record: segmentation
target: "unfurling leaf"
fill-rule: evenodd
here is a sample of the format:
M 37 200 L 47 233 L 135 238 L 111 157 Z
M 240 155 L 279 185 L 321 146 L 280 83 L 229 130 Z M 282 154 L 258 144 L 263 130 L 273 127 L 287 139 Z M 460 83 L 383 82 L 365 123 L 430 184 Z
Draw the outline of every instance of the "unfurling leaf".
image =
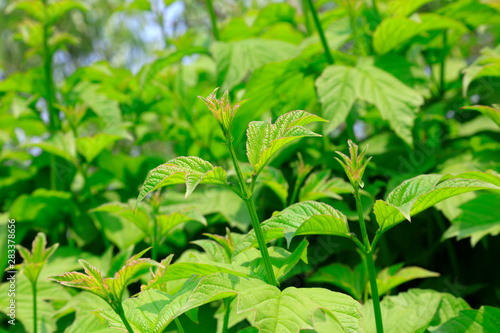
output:
M 186 183 L 186 198 L 190 195 L 199 184 L 212 184 L 216 185 L 227 186 L 227 172 L 222 168 L 213 166 L 208 162 L 198 157 L 192 156 L 188 157 L 177 157 L 165 163 L 150 171 L 141 189 L 137 200 L 137 204 L 143 200 L 148 194 L 157 189 L 165 186 Z
M 55 251 L 58 248 L 59 244 L 57 243 L 46 249 L 47 242 L 45 234 L 40 232 L 35 238 L 32 244 L 32 250 L 31 252 L 27 249 L 21 245 L 17 245 L 17 248 L 20 254 L 24 261 L 22 264 L 17 267 L 28 279 L 32 284 L 36 283 L 39 275 L 43 267 L 46 263 L 48 259 Z
M 270 162 L 276 152 L 282 148 L 287 144 L 299 138 L 308 136 L 315 137 L 322 136 L 302 126 L 315 122 L 324 122 L 325 120 L 320 117 L 301 110 L 295 110 L 287 113 L 279 117 L 273 125 L 270 118 L 268 121 L 254 121 L 250 123 L 247 132 L 247 155 L 250 163 L 253 167 L 254 175 L 259 174 L 266 164 Z
M 116 305 L 121 303 L 124 291 L 129 284 L 137 280 L 143 274 L 148 272 L 150 267 L 162 265 L 153 260 L 148 258 L 140 258 L 149 248 L 130 258 L 120 270 L 111 278 L 104 278 L 102 274 L 98 269 L 82 259 L 78 261 L 83 266 L 85 273 L 75 272 L 68 272 L 58 276 L 52 276 L 51 279 L 63 285 L 87 290 L 103 299 L 115 309 Z

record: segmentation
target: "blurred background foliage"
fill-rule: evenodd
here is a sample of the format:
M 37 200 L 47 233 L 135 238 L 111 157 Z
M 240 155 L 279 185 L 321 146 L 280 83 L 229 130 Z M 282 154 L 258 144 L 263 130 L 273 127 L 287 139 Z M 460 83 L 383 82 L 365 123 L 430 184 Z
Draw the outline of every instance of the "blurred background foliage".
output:
M 250 121 L 276 117 L 299 108 L 322 116 L 331 122 L 316 129 L 324 134 L 323 139 L 303 139 L 287 148 L 262 175 L 257 202 L 264 219 L 292 202 L 312 199 L 327 202 L 354 221 L 358 218 L 342 171 L 333 158 L 335 150 L 345 150 L 348 138 L 369 146 L 368 155 L 374 156 L 365 174 L 365 208 L 406 179 L 424 173 L 455 173 L 472 170 L 500 170 L 500 134 L 498 108 L 467 110 L 460 107 L 480 104 L 490 106 L 500 101 L 500 4 L 496 1 L 313 0 L 314 12 L 308 1 L 234 1 L 108 0 L 0 1 L 0 236 L 0 273 L 6 266 L 6 226 L 8 219 L 16 219 L 17 244 L 29 244 L 39 230 L 47 233 L 50 244 L 61 243 L 45 275 L 78 269 L 76 258 L 93 258 L 111 276 L 116 263 L 151 244 L 148 222 L 155 213 L 167 222 L 175 211 L 189 212 L 175 228 L 165 227 L 159 258 L 200 249 L 189 241 L 201 238 L 204 232 L 224 234 L 226 226 L 235 232 L 246 232 L 250 223 L 246 210 L 232 192 L 208 187 L 184 202 L 181 186 L 163 191 L 159 211 L 155 211 L 151 200 L 140 206 L 141 214 L 129 214 L 147 171 L 176 156 L 197 156 L 229 168 L 228 156 L 216 122 L 196 95 L 207 96 L 216 86 L 229 91 L 232 100 L 249 99 L 239 112 L 233 129 L 239 158 L 245 160 L 245 130 Z M 403 262 L 440 273 L 439 277 L 411 282 L 403 288 L 422 286 L 464 297 L 472 306 L 487 305 L 500 306 L 499 268 L 496 256 L 500 249 L 497 235 L 500 231 L 499 196 L 480 192 L 457 197 L 421 214 L 382 238 L 376 264 L 383 268 Z M 40 299 L 52 310 L 42 314 L 48 331 L 93 332 L 100 327 L 96 318 L 89 319 L 95 327 L 91 329 L 74 324 L 75 311 L 85 312 L 86 294 L 73 298 L 61 287 L 45 281 L 46 292 Z M 309 277 L 321 266 L 337 262 L 354 268 L 360 261 L 343 241 L 314 237 L 308 253 L 328 253 L 311 257 L 312 265 L 289 284 L 316 285 Z M 19 320 L 29 328 L 30 313 L 19 313 Z M 319 34 L 314 19 L 315 13 L 324 33 Z

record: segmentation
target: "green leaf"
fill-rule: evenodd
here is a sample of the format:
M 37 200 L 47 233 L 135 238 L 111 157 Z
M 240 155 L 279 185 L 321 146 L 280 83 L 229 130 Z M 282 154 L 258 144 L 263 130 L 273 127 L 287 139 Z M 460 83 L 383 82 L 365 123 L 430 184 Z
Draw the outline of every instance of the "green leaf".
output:
M 439 276 L 439 273 L 432 272 L 423 268 L 414 266 L 406 267 L 401 267 L 404 265 L 401 263 L 382 269 L 377 275 L 377 283 L 379 294 L 380 296 L 385 294 L 389 292 L 396 287 L 400 285 L 413 280 L 422 278 L 435 277 Z M 367 289 L 372 293 L 371 292 L 371 288 Z
M 219 77 L 223 79 L 222 90 L 231 90 L 234 86 L 238 84 L 250 73 L 260 67 L 271 62 L 277 62 L 296 57 L 299 53 L 299 48 L 292 44 L 277 40 L 255 39 L 246 39 L 244 40 L 226 43 L 222 42 L 216 42 L 211 47 L 211 51 L 218 67 Z
M 37 332 L 55 332 L 57 329 L 55 304 L 67 302 L 71 297 L 67 291 L 62 287 L 56 284 L 41 279 L 37 283 Z M 18 274 L 15 278 L 15 309 L 16 327 L 24 326 L 24 330 L 20 330 L 19 332 L 33 333 L 33 292 L 31 284 L 25 276 Z M 12 298 L 7 296 L 9 294 L 10 282 L 0 283 L 0 292 L 3 297 L 0 297 L 0 312 L 7 314 L 9 303 Z
M 464 98 L 467 94 L 468 88 L 473 81 L 484 77 L 500 77 L 500 45 L 493 49 L 487 48 L 481 49 L 481 56 L 477 59 L 468 67 L 463 70 L 464 75 L 463 79 L 462 90 Z
M 32 284 L 36 284 L 36 282 L 43 267 L 47 262 L 49 257 L 55 252 L 59 245 L 58 242 L 46 249 L 47 242 L 45 234 L 40 232 L 35 238 L 32 244 L 32 252 L 20 245 L 16 246 L 20 254 L 23 259 L 23 263 L 19 266 L 21 271 L 28 279 Z
M 440 305 L 433 319 L 430 324 L 429 328 L 430 332 L 432 328 L 439 326 L 450 319 L 459 315 L 460 311 L 472 308 L 462 298 L 454 296 L 448 293 L 442 293 L 441 296 L 442 296 Z
M 312 172 L 306 180 L 300 191 L 299 197 L 299 201 L 313 201 L 324 198 L 330 198 L 338 200 L 342 200 L 341 194 L 352 193 L 352 185 L 341 178 L 334 177 L 330 179 L 330 170 L 324 170 L 317 172 Z
M 136 205 L 144 199 L 148 194 L 157 189 L 165 186 L 186 183 L 186 198 L 190 195 L 199 184 L 210 184 L 223 186 L 227 186 L 227 172 L 222 168 L 213 166 L 208 162 L 198 157 L 193 156 L 189 157 L 181 157 L 175 158 L 165 163 L 150 171 L 140 191 Z
M 424 5 L 435 0 L 415 0 L 411 1 L 401 0 L 390 0 L 387 5 L 387 12 L 388 12 L 396 16 L 407 16 L 411 14 L 419 8 Z
M 480 193 L 477 197 L 460 206 L 461 213 L 453 220 L 451 225 L 445 232 L 442 237 L 442 240 L 455 237 L 458 240 L 464 239 L 470 237 L 471 246 L 474 247 L 481 239 L 487 235 L 495 236 L 500 234 L 500 209 L 491 209 L 497 206 L 500 198 L 498 194 L 492 193 Z
M 28 143 L 24 146 L 31 147 L 36 147 L 40 148 L 50 154 L 58 156 L 64 158 L 74 164 L 76 157 L 76 146 L 75 139 L 72 132 L 70 131 L 65 133 L 57 132 L 50 137 L 50 138 L 39 143 Z
M 108 322 L 102 323 L 92 312 L 98 309 L 107 307 L 106 303 L 98 297 L 89 293 L 79 293 L 71 298 L 65 308 L 72 309 L 75 313 L 75 320 L 66 328 L 65 333 L 90 333 L 94 332 L 99 333 L 109 333 L 116 332 L 112 329 L 108 328 Z
M 482 113 L 488 117 L 492 120 L 499 126 L 500 126 L 500 106 L 494 103 L 493 107 L 477 105 L 472 106 L 462 107 L 461 109 L 478 111 Z M 499 75 L 500 77 L 500 73 L 499 71 Z M 499 67 L 500 69 L 500 64 Z
M 445 333 L 460 332 L 467 333 L 496 332 L 500 324 L 500 309 L 498 308 L 487 306 L 483 306 L 478 310 L 469 309 L 467 310 L 462 310 L 459 315 L 449 320 L 432 332 L 441 333 Z
M 288 193 L 289 185 L 281 170 L 268 166 L 260 173 L 259 182 L 263 183 L 263 184 L 274 192 L 282 202 L 283 206 L 287 206 Z
M 320 102 L 323 105 L 322 116 L 326 119 L 330 121 L 328 125 L 325 129 L 325 134 L 332 131 L 345 121 L 357 97 L 356 85 L 358 72 L 355 68 L 344 66 L 336 65 L 327 67 L 316 81 L 316 85 Z
M 288 242 L 295 236 L 309 234 L 328 234 L 346 237 L 350 237 L 349 230 L 346 217 L 342 213 L 328 205 L 320 202 L 309 201 L 307 202 L 302 202 L 292 205 L 265 221 L 261 224 L 264 235 L 267 242 L 276 239 L 286 237 Z M 255 232 L 252 230 L 239 242 L 233 253 L 233 257 L 256 244 L 256 239 Z
M 369 64 L 363 64 L 357 67 L 360 74 L 357 89 L 358 98 L 362 99 L 376 106 L 383 118 L 387 120 L 390 126 L 401 139 L 411 146 L 413 145 L 412 130 L 416 113 L 419 107 L 424 101 L 421 94 L 407 86 L 392 75 Z
M 213 274 L 201 279 L 188 281 L 174 296 L 155 290 L 151 290 L 140 294 L 139 298 L 124 301 L 125 315 L 137 331 L 146 333 L 161 332 L 175 318 L 189 310 L 210 302 L 228 297 L 237 296 L 238 312 L 243 313 L 252 310 L 251 324 L 264 332 L 283 332 L 298 333 L 302 329 L 314 329 L 313 315 L 319 309 L 337 321 L 339 330 L 346 332 L 358 332 L 361 328 L 361 317 L 359 311 L 359 303 L 346 295 L 319 288 L 299 288 L 289 287 L 282 291 L 277 288 L 257 279 L 251 279 L 225 274 Z M 123 325 L 117 315 L 109 311 L 101 311 L 99 315 L 109 320 L 111 326 L 124 329 Z
M 253 166 L 255 175 L 259 174 L 260 172 L 279 150 L 289 143 L 299 138 L 309 136 L 322 136 L 307 129 L 303 126 L 313 122 L 326 121 L 317 116 L 304 111 L 297 110 L 289 112 L 279 117 L 273 125 L 270 118 L 268 121 L 255 121 L 250 123 L 247 132 L 247 154 L 250 164 Z
M 324 71 L 324 75 L 320 76 L 316 81 L 319 96 L 326 119 L 332 121 L 332 125 L 328 126 L 328 131 L 332 130 L 345 120 L 355 100 L 363 100 L 374 105 L 379 111 L 383 119 L 387 120 L 390 126 L 398 136 L 411 146 L 413 144 L 412 129 L 414 124 L 415 114 L 424 101 L 422 95 L 413 89 L 407 86 L 389 73 L 374 66 L 368 61 L 360 61 L 355 68 L 336 65 L 327 67 Z
M 488 177 L 495 177 L 490 174 L 479 172 L 474 173 L 465 173 L 455 176 L 447 175 L 443 176 L 438 174 L 422 175 L 415 177 L 404 182 L 393 190 L 388 196 L 386 201 L 378 200 L 375 204 L 374 211 L 382 234 L 405 219 L 411 221 L 412 216 L 448 198 L 464 193 L 483 189 L 500 190 L 500 186 L 493 183 L 477 179 L 479 178 L 488 179 Z
M 457 21 L 448 17 L 432 13 L 423 13 L 411 18 L 401 17 L 393 17 L 384 19 L 380 25 L 378 25 L 373 35 L 373 45 L 376 52 L 380 54 L 385 54 L 392 50 L 396 50 L 402 47 L 412 38 L 423 33 L 434 30 L 453 29 L 457 29 L 463 32 L 468 31 L 464 25 Z
M 84 269 L 85 273 L 75 272 L 68 272 L 58 276 L 52 276 L 51 279 L 63 285 L 86 290 L 102 298 L 113 307 L 121 303 L 124 291 L 129 284 L 139 279 L 140 276 L 148 272 L 152 266 L 162 266 L 155 261 L 147 258 L 140 258 L 149 248 L 130 258 L 120 270 L 111 278 L 104 278 L 102 274 L 98 269 L 82 259 L 78 260 Z
M 434 316 L 438 310 L 442 297 L 440 293 L 430 290 L 411 289 L 407 292 L 401 293 L 396 296 L 387 296 L 381 302 L 381 306 L 382 318 L 385 332 L 412 333 L 418 332 L 423 333 L 429 325 Z M 363 305 L 362 311 L 364 328 L 366 333 L 375 333 L 376 331 L 372 300 L 371 299 Z
M 117 135 L 111 135 L 103 133 L 99 133 L 91 137 L 80 137 L 76 139 L 76 147 L 79 153 L 83 155 L 88 163 L 91 163 L 94 158 L 105 149 L 112 144 L 117 141 L 121 139 L 121 137 Z
M 363 264 L 359 264 L 353 269 L 346 265 L 334 263 L 321 268 L 312 276 L 306 281 L 316 283 L 328 283 L 342 289 L 347 292 L 360 302 L 362 300 L 366 277 L 366 272 Z

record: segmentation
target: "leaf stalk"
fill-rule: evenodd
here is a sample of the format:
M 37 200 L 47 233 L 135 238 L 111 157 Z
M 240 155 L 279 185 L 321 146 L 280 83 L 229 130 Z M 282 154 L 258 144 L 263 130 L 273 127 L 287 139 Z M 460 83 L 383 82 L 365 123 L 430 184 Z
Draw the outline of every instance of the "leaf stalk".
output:
M 207 0 L 207 7 L 209 12 L 212 25 L 212 30 L 215 40 L 219 40 L 219 32 L 217 26 L 217 19 L 213 6 L 212 0 Z

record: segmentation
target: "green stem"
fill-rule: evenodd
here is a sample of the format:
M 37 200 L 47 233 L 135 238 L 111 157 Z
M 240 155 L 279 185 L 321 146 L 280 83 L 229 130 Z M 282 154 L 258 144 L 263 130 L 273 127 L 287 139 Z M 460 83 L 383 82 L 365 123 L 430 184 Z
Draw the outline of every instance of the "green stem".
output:
M 121 301 L 119 302 L 118 302 L 115 312 L 118 314 L 127 330 L 130 333 L 134 333 L 134 332 L 128 321 L 125 316 Z
M 309 37 L 312 33 L 312 29 L 309 17 L 308 11 L 308 7 L 307 0 L 302 0 L 302 6 L 304 18 L 304 22 L 306 29 L 307 34 Z
M 212 0 L 207 0 L 207 6 L 210 16 L 212 25 L 212 29 L 215 40 L 219 40 L 219 32 L 217 26 L 217 18 L 215 12 L 213 8 Z
M 57 190 L 56 171 L 56 169 L 55 156 L 51 154 L 50 157 L 50 186 L 51 190 Z
M 377 2 L 377 0 L 372 0 L 372 5 L 373 9 L 377 15 L 379 14 Z
M 34 325 L 33 329 L 34 333 L 37 333 L 37 293 L 36 282 L 35 280 L 32 284 L 33 302 L 33 325 Z
M 230 311 L 230 306 L 232 299 L 233 298 L 227 298 L 225 299 L 224 300 L 225 310 L 223 326 L 223 332 L 221 333 L 227 333 L 228 331 L 228 327 Z
M 301 175 L 298 175 L 295 183 L 293 192 L 289 202 L 289 205 L 291 205 L 295 203 L 297 198 L 302 180 L 300 176 Z
M 156 212 L 153 212 L 153 228 L 152 247 L 152 259 L 155 260 L 157 259 L 158 246 L 158 242 L 157 233 L 158 225 L 157 221 Z
M 175 318 L 174 320 L 176 325 L 179 332 L 180 333 L 185 333 L 185 332 L 178 318 Z
M 365 256 L 367 269 L 369 277 L 372 298 L 375 317 L 377 333 L 383 333 L 383 324 L 382 320 L 380 302 L 377 283 L 376 278 L 376 274 L 374 262 L 373 257 L 373 248 L 371 248 L 370 242 L 368 237 L 362 209 L 361 197 L 358 184 L 354 184 L 354 193 L 356 204 L 359 221 L 365 250 Z
M 230 155 L 237 174 L 240 185 L 241 192 L 246 196 L 241 198 L 244 200 L 251 219 L 252 226 L 255 232 L 267 275 L 269 284 L 277 287 L 277 282 L 272 268 L 271 261 L 264 236 L 253 200 L 253 193 L 248 188 L 235 153 L 231 136 L 227 134 L 226 138 Z
M 440 69 L 440 92 L 442 96 L 444 95 L 446 91 L 445 86 L 445 61 L 446 57 L 447 37 L 447 31 L 443 29 L 443 55 L 441 60 Z
M 321 42 L 324 49 L 326 59 L 329 64 L 333 64 L 334 62 L 333 58 L 329 49 L 327 41 L 320 21 L 318 15 L 317 11 L 312 2 L 312 0 L 306 0 L 309 6 L 315 25 L 317 30 L 320 37 Z
M 55 131 L 59 129 L 59 118 L 57 113 L 54 107 L 54 101 L 55 99 L 53 87 L 52 70 L 52 56 L 50 51 L 48 42 L 49 36 L 49 26 L 45 21 L 43 24 L 43 46 L 44 74 L 46 90 L 46 97 L 48 112 L 49 110 L 50 126 L 52 131 Z M 46 1 L 44 1 L 44 5 L 46 5 Z

